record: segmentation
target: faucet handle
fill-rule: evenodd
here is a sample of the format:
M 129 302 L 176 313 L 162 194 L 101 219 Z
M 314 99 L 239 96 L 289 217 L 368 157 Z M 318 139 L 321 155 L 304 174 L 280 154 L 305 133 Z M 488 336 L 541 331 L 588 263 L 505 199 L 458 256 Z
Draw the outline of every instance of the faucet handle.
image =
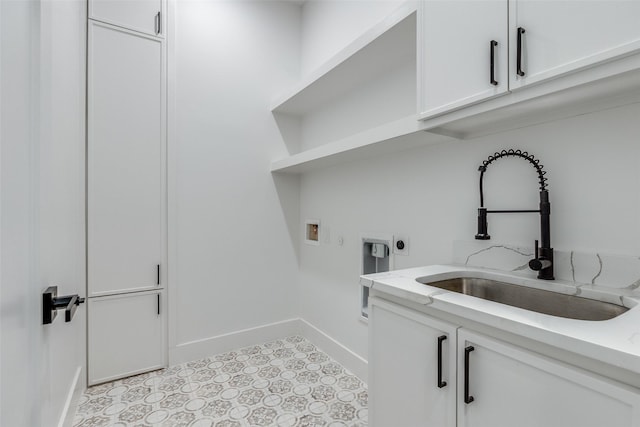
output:
M 535 254 L 533 259 L 529 261 L 529 266 L 532 270 L 536 271 L 540 271 L 547 268 L 551 267 L 552 261 L 548 259 L 539 259 L 539 244 L 538 240 L 535 240 Z
M 539 258 L 539 242 L 538 240 L 534 240 L 534 258 L 537 259 Z

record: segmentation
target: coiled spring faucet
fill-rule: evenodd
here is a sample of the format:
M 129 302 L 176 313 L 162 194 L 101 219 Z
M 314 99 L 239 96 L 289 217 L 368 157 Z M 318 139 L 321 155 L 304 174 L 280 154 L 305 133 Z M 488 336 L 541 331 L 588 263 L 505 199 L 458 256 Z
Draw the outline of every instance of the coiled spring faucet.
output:
M 525 151 L 509 149 L 497 152 L 493 155 L 488 157 L 479 168 L 480 174 L 479 186 L 480 196 L 480 207 L 478 210 L 478 231 L 475 238 L 479 240 L 487 240 L 491 238 L 488 233 L 487 214 L 492 213 L 540 213 L 541 235 L 540 239 L 541 245 L 535 239 L 535 258 L 529 261 L 529 267 L 533 270 L 538 272 L 537 278 L 547 280 L 554 280 L 553 261 L 553 249 L 550 242 L 550 211 L 549 194 L 547 188 L 547 181 L 546 174 L 539 160 Z M 518 157 L 526 160 L 533 165 L 538 174 L 540 191 L 539 193 L 540 199 L 538 210 L 488 210 L 484 207 L 483 184 L 483 178 L 489 164 L 503 157 Z

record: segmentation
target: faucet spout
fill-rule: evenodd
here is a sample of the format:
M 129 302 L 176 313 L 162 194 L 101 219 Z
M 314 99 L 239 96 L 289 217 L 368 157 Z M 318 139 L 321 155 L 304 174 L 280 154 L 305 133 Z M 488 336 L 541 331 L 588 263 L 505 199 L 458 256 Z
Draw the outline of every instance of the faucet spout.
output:
M 553 263 L 553 248 L 551 247 L 550 226 L 550 210 L 549 193 L 547 189 L 547 179 L 545 176 L 546 172 L 543 168 L 538 159 L 526 152 L 510 149 L 512 150 L 504 150 L 491 156 L 479 167 L 480 175 L 479 187 L 480 193 L 480 207 L 478 210 L 478 231 L 474 239 L 483 240 L 489 240 L 487 216 L 488 213 L 540 213 L 540 238 L 541 244 L 539 247 L 537 239 L 535 243 L 535 258 L 529 262 L 529 267 L 533 270 L 538 272 L 538 279 L 550 280 L 554 280 Z M 510 156 L 521 158 L 531 163 L 538 173 L 540 189 L 540 196 L 539 209 L 535 210 L 488 210 L 484 207 L 483 178 L 488 165 L 501 158 Z

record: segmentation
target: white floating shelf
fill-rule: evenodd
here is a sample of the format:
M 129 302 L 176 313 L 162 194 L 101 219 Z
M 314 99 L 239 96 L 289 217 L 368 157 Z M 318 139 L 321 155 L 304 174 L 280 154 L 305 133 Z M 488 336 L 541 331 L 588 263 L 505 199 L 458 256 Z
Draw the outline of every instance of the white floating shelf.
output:
M 390 153 L 419 146 L 442 142 L 453 139 L 447 136 L 424 131 L 425 124 L 417 120 L 415 115 L 408 117 L 371 129 L 359 133 L 349 137 L 296 154 L 272 163 L 271 171 L 285 173 L 303 173 L 314 169 L 323 168 L 350 161 L 358 160 L 367 157 Z
M 416 53 L 416 35 L 417 21 L 416 2 L 411 2 L 403 5 L 384 20 L 359 37 L 304 79 L 291 90 L 279 98 L 271 107 L 272 112 L 302 115 L 335 98 L 363 82 L 381 75 L 398 64 L 415 59 Z

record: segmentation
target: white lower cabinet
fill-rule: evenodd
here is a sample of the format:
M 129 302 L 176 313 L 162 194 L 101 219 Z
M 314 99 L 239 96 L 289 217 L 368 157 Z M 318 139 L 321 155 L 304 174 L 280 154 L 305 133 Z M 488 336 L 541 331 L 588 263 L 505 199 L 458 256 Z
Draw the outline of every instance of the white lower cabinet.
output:
M 460 401 L 458 408 L 458 425 L 466 427 L 605 427 L 628 427 L 640 425 L 640 391 L 534 353 L 460 328 L 458 332 L 458 385 Z M 470 403 L 465 403 L 465 377 L 468 373 L 468 393 L 474 400 Z M 465 351 L 468 347 L 474 350 L 468 351 L 469 367 L 465 371 Z
M 452 426 L 467 427 L 636 427 L 640 425 L 640 390 L 538 354 L 456 326 L 376 297 L 370 299 L 371 311 L 369 325 L 370 347 L 369 360 L 370 424 L 376 427 L 448 427 Z M 438 336 L 447 335 L 443 349 L 442 376 L 447 385 L 441 388 L 437 384 L 438 362 Z
M 165 363 L 164 338 L 164 325 L 162 313 L 163 291 L 154 291 L 92 298 L 88 298 L 88 361 L 89 385 L 95 384 L 164 367 Z
M 369 415 L 370 425 L 377 427 L 415 427 L 419 426 L 452 427 L 456 426 L 456 382 L 455 377 L 456 355 L 456 328 L 448 323 L 441 322 L 400 306 L 375 298 L 370 298 L 369 329 L 369 386 L 370 394 Z M 438 357 L 441 357 L 441 369 L 438 369 Z M 441 352 L 437 351 L 439 339 Z

